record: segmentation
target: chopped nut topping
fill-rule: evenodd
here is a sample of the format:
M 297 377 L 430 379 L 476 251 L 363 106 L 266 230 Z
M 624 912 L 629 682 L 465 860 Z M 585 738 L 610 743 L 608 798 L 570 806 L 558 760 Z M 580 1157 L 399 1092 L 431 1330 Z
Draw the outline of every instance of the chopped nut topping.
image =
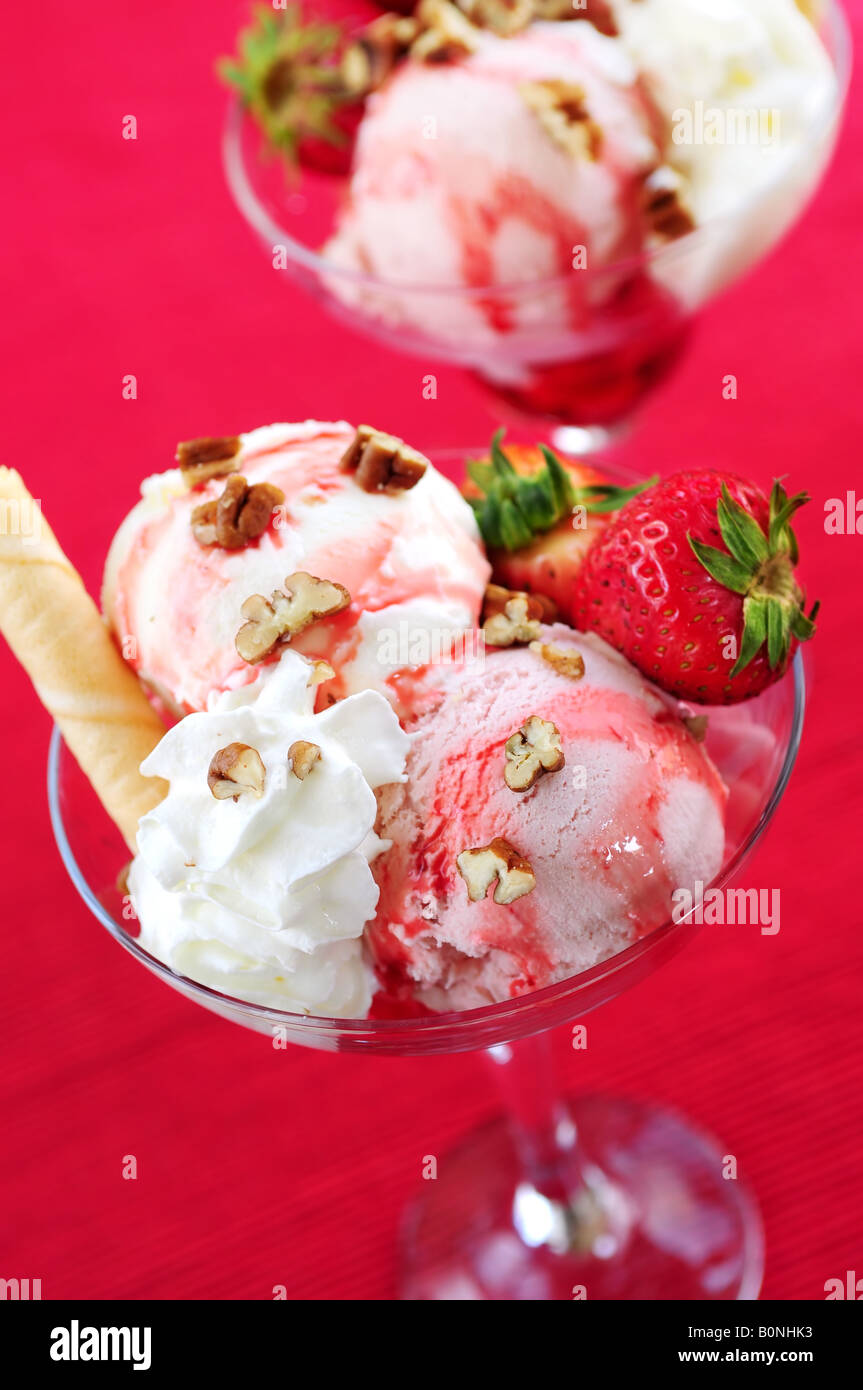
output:
M 183 478 L 189 488 L 195 488 L 213 477 L 226 475 L 235 471 L 231 462 L 241 450 L 241 438 L 235 437 L 204 438 L 178 443 L 176 453 L 176 459 L 180 466 Z
M 250 486 L 242 475 L 232 474 L 227 480 L 223 494 L 220 498 L 208 501 L 195 508 L 191 520 L 194 537 L 203 548 L 218 546 L 224 549 L 240 549 L 259 537 L 268 527 L 274 508 L 285 500 L 284 492 L 267 482 Z
M 412 489 L 424 475 L 429 461 L 398 438 L 376 430 L 372 426 L 362 425 L 357 430 L 354 438 L 341 460 L 342 471 L 354 472 L 356 481 L 365 491 L 395 493 Z
M 508 905 L 533 890 L 536 885 L 536 877 L 530 864 L 511 843 L 501 837 L 497 837 L 485 846 L 464 850 L 457 857 L 457 867 L 467 886 L 469 899 L 475 902 L 484 899 L 491 882 L 498 881 L 493 896 L 494 903 Z
M 320 760 L 322 755 L 320 747 L 314 743 L 303 740 L 298 740 L 291 745 L 288 754 L 289 766 L 294 776 L 300 780 L 305 780 L 311 773 L 315 764 Z
M 563 648 L 556 645 L 536 641 L 530 643 L 530 650 L 536 653 L 539 657 L 550 665 L 562 676 L 575 680 L 581 679 L 584 675 L 585 670 L 583 656 L 576 648 L 572 647 Z
M 335 677 L 335 671 L 329 663 L 321 659 L 316 659 L 311 662 L 311 668 L 307 685 L 309 687 L 315 687 Z
M 691 716 L 683 716 L 682 721 L 696 741 L 700 743 L 705 740 L 709 722 L 707 715 L 695 715 Z
M 482 628 L 485 640 L 488 645 L 500 647 L 529 643 L 540 637 L 543 606 L 536 598 L 524 592 L 508 590 L 502 586 L 492 584 L 486 587 Z
M 534 0 L 456 0 L 457 6 L 475 26 L 489 30 L 503 36 L 509 36 L 526 28 L 537 14 Z M 560 4 L 566 4 L 572 14 L 572 0 L 560 0 Z
M 432 63 L 443 63 L 450 62 L 474 51 L 478 42 L 477 31 L 459 7 L 446 0 L 422 0 L 415 12 L 421 31 L 410 48 L 410 55 L 414 60 Z
M 265 767 L 259 753 L 244 743 L 234 742 L 217 752 L 212 759 L 208 771 L 208 784 L 214 798 L 221 800 L 231 799 L 236 802 L 243 793 L 251 792 L 258 798 L 263 796 L 266 777 Z
M 693 216 L 683 200 L 684 181 L 671 167 L 664 165 L 653 170 L 644 181 L 644 214 L 654 235 L 665 241 L 676 239 L 692 231 L 696 225 Z
M 285 579 L 285 592 L 274 591 L 270 601 L 257 593 L 242 603 L 241 614 L 247 621 L 237 634 L 235 644 L 239 655 L 250 664 L 258 663 L 271 653 L 278 644 L 288 642 L 319 619 L 338 613 L 350 604 L 350 594 L 342 585 L 321 579 L 301 571 Z
M 558 771 L 566 764 L 559 731 L 553 723 L 536 716 L 530 716 L 520 729 L 506 740 L 504 778 L 507 786 L 513 791 L 524 792 L 530 789 L 543 774 Z
M 341 62 L 341 78 L 347 92 L 354 96 L 365 96 L 378 88 L 400 60 L 404 57 L 420 31 L 420 26 L 415 18 L 387 13 L 372 21 L 346 49 Z
M 583 0 L 579 4 L 574 0 L 532 0 L 533 18 L 548 21 L 587 20 L 603 35 L 615 37 L 619 32 L 611 7 L 606 0 Z
M 581 85 L 560 80 L 527 82 L 520 86 L 521 95 L 549 135 L 568 153 L 576 157 L 595 161 L 601 152 L 603 140 L 602 130 L 590 116 L 585 104 L 586 92 Z

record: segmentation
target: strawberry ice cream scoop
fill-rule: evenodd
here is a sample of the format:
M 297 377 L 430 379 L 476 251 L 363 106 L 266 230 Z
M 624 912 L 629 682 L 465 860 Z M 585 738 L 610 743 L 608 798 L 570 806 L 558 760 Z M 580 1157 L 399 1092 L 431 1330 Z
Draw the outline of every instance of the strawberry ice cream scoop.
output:
M 656 117 L 626 51 L 585 23 L 536 24 L 506 39 L 476 29 L 475 51 L 447 64 L 403 63 L 370 99 L 359 132 L 348 206 L 326 253 L 331 260 L 394 282 L 471 287 L 521 283 L 566 275 L 576 296 L 581 292 L 573 266 L 577 247 L 593 269 L 639 252 L 644 236 L 643 179 L 660 161 Z M 489 308 L 477 302 L 477 316 Z
M 435 1011 L 475 1008 L 565 979 L 606 959 L 671 918 L 674 890 L 712 881 L 723 860 L 725 787 L 709 757 L 678 716 L 674 705 L 600 639 L 559 626 L 544 630 L 543 643 L 583 661 L 584 675 L 564 674 L 536 650 L 526 647 L 487 652 L 484 668 L 454 675 L 442 703 L 415 723 L 405 783 L 383 791 L 378 831 L 394 844 L 373 866 L 381 889 L 377 915 L 366 938 L 386 985 L 408 991 Z M 505 778 L 507 741 L 535 719 L 553 726 L 565 764 L 546 748 L 546 764 L 527 791 L 514 791 Z M 464 852 L 488 846 L 502 841 L 517 857 L 483 896 Z
M 489 570 L 471 510 L 453 485 L 429 464 L 415 485 L 399 492 L 367 491 L 340 463 L 356 433 L 349 424 L 311 422 L 264 427 L 240 437 L 238 452 L 229 465 L 252 486 L 267 483 L 285 496 L 261 535 L 237 549 L 201 544 L 193 525 L 193 512 L 225 493 L 224 475 L 191 490 L 178 469 L 145 480 L 143 498 L 119 529 L 107 561 L 102 606 L 126 658 L 170 709 L 180 714 L 205 709 L 209 694 L 242 688 L 256 677 L 259 667 L 243 659 L 235 646 L 246 600 L 284 590 L 287 577 L 302 572 L 347 589 L 351 602 L 341 611 L 317 621 L 290 641 L 293 651 L 328 662 L 336 674 L 321 686 L 321 705 L 363 689 L 375 689 L 388 696 L 402 715 L 413 709 L 439 677 L 441 657 L 458 646 L 459 636 L 477 623 Z

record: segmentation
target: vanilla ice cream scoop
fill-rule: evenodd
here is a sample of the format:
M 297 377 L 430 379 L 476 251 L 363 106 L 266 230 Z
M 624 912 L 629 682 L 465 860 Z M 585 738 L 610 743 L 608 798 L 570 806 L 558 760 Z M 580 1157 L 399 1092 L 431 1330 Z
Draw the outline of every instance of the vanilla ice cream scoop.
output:
M 285 499 L 262 535 L 240 549 L 201 544 L 192 525 L 195 509 L 220 497 L 227 481 L 222 476 L 190 491 L 178 468 L 145 480 L 142 499 L 120 527 L 108 557 L 102 606 L 127 661 L 176 714 L 205 709 L 210 693 L 240 688 L 254 679 L 258 668 L 239 655 L 235 639 L 244 622 L 243 604 L 255 594 L 267 599 L 299 572 L 342 586 L 350 594 L 350 606 L 313 624 L 291 640 L 291 649 L 327 661 L 336 674 L 321 687 L 321 703 L 369 688 L 383 692 L 403 713 L 421 698 L 425 682 L 438 679 L 434 661 L 450 642 L 476 625 L 490 571 L 471 510 L 456 488 L 429 464 L 417 484 L 401 492 L 366 491 L 340 463 L 356 432 L 349 424 L 312 422 L 268 426 L 244 435 L 230 466 L 252 486 L 266 483 L 280 490 Z
M 557 664 L 529 647 L 488 652 L 484 667 L 454 675 L 446 698 L 414 725 L 405 782 L 384 791 L 378 828 L 394 845 L 373 867 L 382 890 L 377 913 L 366 932 L 372 952 L 387 982 L 407 987 L 433 1010 L 477 1008 L 567 978 L 604 960 L 671 918 L 674 892 L 713 880 L 723 861 L 725 788 L 709 757 L 678 716 L 674 705 L 601 639 L 555 626 L 543 638 Z
M 337 1017 L 364 1017 L 371 1001 L 373 981 L 362 950 L 362 927 L 374 914 L 378 892 L 368 861 L 383 848 L 373 831 L 377 810 L 375 790 L 402 777 L 409 740 L 388 701 L 371 690 L 349 697 L 321 713 L 314 713 L 313 663 L 287 650 L 277 664 L 261 670 L 252 685 L 211 698 L 207 711 L 189 715 L 171 729 L 141 767 L 146 776 L 162 777 L 170 786 L 166 798 L 139 823 L 137 856 L 129 869 L 129 891 L 140 926 L 140 945 L 176 971 L 227 995 L 278 1009 Z
M 818 120 L 829 110 L 835 99 L 836 75 L 824 46 L 796 0 L 611 0 L 623 45 L 639 69 L 657 106 L 671 126 L 670 159 L 687 178 L 689 201 L 699 225 L 731 212 L 783 173 L 783 166 L 793 163 Z

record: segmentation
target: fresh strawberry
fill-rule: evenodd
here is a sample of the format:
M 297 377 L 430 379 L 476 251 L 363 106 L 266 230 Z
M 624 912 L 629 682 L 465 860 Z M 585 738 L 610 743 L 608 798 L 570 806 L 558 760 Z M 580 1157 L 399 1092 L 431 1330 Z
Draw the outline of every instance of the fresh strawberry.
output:
M 738 478 L 708 470 L 677 473 L 627 503 L 590 550 L 577 577 L 574 610 L 575 626 L 598 633 L 666 691 L 702 704 L 734 703 L 756 695 L 785 672 L 798 642 L 812 637 L 818 604 L 806 615 L 803 592 L 794 575 L 799 553 L 790 518 L 809 498 L 804 492 L 789 498 L 779 481 L 774 484 L 769 501 L 759 489 Z
M 365 103 L 357 101 L 337 107 L 331 112 L 330 123 L 331 130 L 327 138 L 308 135 L 301 138 L 297 144 L 296 156 L 298 163 L 305 168 L 332 176 L 345 177 L 350 173 L 357 131 L 365 110 Z
M 364 111 L 364 95 L 347 90 L 340 67 L 349 36 L 339 25 L 304 19 L 300 5 L 295 3 L 278 12 L 263 4 L 254 8 L 252 23 L 239 35 L 237 56 L 219 63 L 220 76 L 234 89 L 253 120 L 258 124 L 270 148 L 282 156 L 292 170 L 299 165 L 327 173 L 343 175 L 349 171 L 357 127 Z
M 552 600 L 563 620 L 571 622 L 576 577 L 587 552 L 607 525 L 609 512 L 623 505 L 638 489 L 614 488 L 593 468 L 560 458 L 544 446 L 511 445 L 504 453 L 500 431 L 492 441 L 489 459 L 467 463 L 469 480 L 463 490 L 475 512 L 493 566 L 493 580 L 508 589 L 524 591 Z

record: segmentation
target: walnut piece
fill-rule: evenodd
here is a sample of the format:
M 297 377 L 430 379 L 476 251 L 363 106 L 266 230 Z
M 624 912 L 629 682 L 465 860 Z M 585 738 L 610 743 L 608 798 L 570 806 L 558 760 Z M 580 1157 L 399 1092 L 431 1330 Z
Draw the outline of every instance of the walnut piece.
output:
M 224 492 L 220 497 L 203 503 L 193 510 L 191 520 L 193 533 L 200 546 L 207 548 L 215 546 L 230 550 L 241 549 L 264 533 L 269 524 L 275 507 L 284 502 L 286 496 L 280 489 L 269 483 L 254 484 L 250 487 L 243 475 L 233 474 L 226 481 Z
M 532 788 L 542 775 L 560 770 L 566 764 L 560 734 L 555 724 L 536 716 L 530 716 L 518 731 L 506 739 L 504 780 L 512 791 L 524 792 Z
M 476 27 L 488 30 L 502 36 L 510 36 L 526 28 L 535 16 L 536 8 L 534 0 L 456 0 L 457 6 Z M 560 0 L 561 4 L 566 3 L 572 14 L 572 0 Z
M 575 0 L 532 0 L 533 18 L 546 21 L 588 20 L 599 33 L 612 37 L 617 36 L 619 32 L 612 9 L 607 0 L 583 0 L 579 3 Z
M 575 157 L 596 161 L 600 154 L 603 142 L 602 130 L 590 116 L 586 106 L 586 92 L 580 85 L 557 79 L 522 83 L 519 90 L 528 107 L 536 114 L 543 127 L 556 143 L 569 154 Z
M 486 587 L 484 603 L 482 630 L 486 644 L 497 647 L 505 647 L 532 642 L 540 637 L 543 614 L 543 604 L 534 597 L 522 591 L 511 591 L 500 585 L 491 584 Z
M 684 181 L 673 169 L 665 164 L 654 169 L 644 180 L 643 191 L 643 211 L 652 233 L 658 238 L 664 241 L 674 240 L 691 232 L 696 225 L 692 214 L 684 203 Z
M 477 30 L 463 12 L 463 8 L 444 0 L 421 0 L 415 12 L 421 31 L 410 47 L 410 57 L 416 61 L 431 63 L 444 63 L 456 60 L 475 51 L 478 43 Z
M 585 670 L 583 656 L 575 647 L 564 648 L 559 646 L 538 641 L 530 642 L 530 650 L 537 654 L 540 658 L 553 667 L 558 674 L 573 680 L 579 680 L 584 676 Z
M 331 665 L 326 661 L 322 659 L 313 659 L 310 664 L 311 668 L 307 682 L 307 687 L 315 687 L 335 677 L 335 671 Z
M 430 461 L 396 437 L 377 430 L 367 425 L 361 425 L 341 460 L 341 471 L 353 472 L 358 485 L 370 493 L 384 491 L 391 494 L 405 491 L 414 487 L 424 475 Z
M 257 593 L 243 602 L 240 615 L 247 620 L 237 633 L 235 647 L 242 659 L 252 664 L 259 662 L 271 653 L 277 645 L 288 642 L 315 622 L 345 609 L 351 602 L 350 594 L 342 585 L 321 579 L 300 570 L 285 580 L 285 591 L 274 591 L 270 601 Z
M 232 461 L 240 451 L 242 441 L 238 436 L 215 438 L 206 437 L 178 443 L 175 457 L 180 466 L 184 482 L 193 489 L 215 476 L 223 476 L 234 472 Z
M 511 843 L 501 837 L 496 837 L 488 845 L 464 850 L 457 857 L 457 867 L 467 886 L 469 900 L 475 902 L 484 899 L 491 883 L 498 881 L 493 896 L 493 901 L 501 906 L 510 904 L 533 890 L 536 885 L 535 875 L 530 864 Z
M 242 794 L 252 792 L 258 799 L 263 796 L 266 777 L 265 767 L 257 749 L 235 741 L 217 752 L 212 759 L 208 771 L 208 784 L 213 797 L 220 800 L 231 799 L 236 802 Z
M 379 87 L 397 64 L 407 53 L 420 31 L 420 26 L 415 18 L 387 13 L 373 20 L 346 49 L 341 60 L 340 76 L 347 93 L 356 97 L 367 95 Z
M 288 753 L 289 766 L 293 775 L 300 780 L 305 780 L 311 773 L 315 764 L 320 760 L 322 755 L 320 747 L 312 742 L 297 740 L 291 746 Z

